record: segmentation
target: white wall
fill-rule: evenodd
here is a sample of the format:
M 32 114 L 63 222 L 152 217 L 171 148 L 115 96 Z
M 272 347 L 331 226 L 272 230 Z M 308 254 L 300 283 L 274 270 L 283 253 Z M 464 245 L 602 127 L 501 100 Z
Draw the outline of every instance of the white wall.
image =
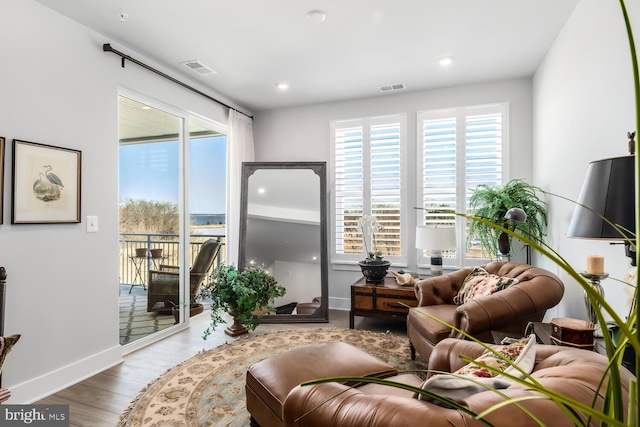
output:
M 111 41 L 31 0 L 4 0 L 0 5 L 0 15 L 4 17 L 0 26 L 2 65 L 0 69 L 0 133 L 7 141 L 4 181 L 4 204 L 3 223 L 0 227 L 0 264 L 6 268 L 8 276 L 5 322 L 5 334 L 21 333 L 22 337 L 7 358 L 2 375 L 3 386 L 12 388 L 11 404 L 30 402 L 121 361 L 122 351 L 119 345 L 118 286 L 118 188 L 117 99 L 119 87 L 127 88 L 226 124 L 226 111 L 215 104 L 131 63 L 123 69 L 118 56 L 102 51 L 102 44 Z M 11 143 L 13 138 L 82 150 L 82 224 L 11 225 Z M 99 233 L 86 234 L 86 215 L 96 215 L 99 219 Z M 143 60 L 142 56 L 114 44 L 115 47 Z
M 582 0 L 579 4 L 534 78 L 533 94 L 534 102 L 534 180 L 539 186 L 556 194 L 577 200 L 590 161 L 627 154 L 627 132 L 635 129 L 632 68 L 624 21 L 618 1 Z M 587 254 L 601 254 L 605 256 L 605 268 L 612 277 L 623 279 L 630 264 L 622 246 L 611 246 L 607 243 L 566 238 L 566 234 L 574 206 L 570 203 L 554 197 L 550 201 L 550 214 L 549 243 L 579 271 L 585 270 Z M 566 285 L 565 298 L 553 315 L 586 319 L 582 291 L 574 281 L 547 260 L 539 260 L 540 264 L 559 274 Z M 602 282 L 608 300 L 623 317 L 629 310 L 624 306 L 628 296 L 623 286 L 611 279 Z M 627 1 L 631 18 L 636 30 L 636 44 L 640 39 L 640 5 L 633 1 Z
M 329 161 L 330 151 L 329 122 L 335 120 L 399 113 L 405 113 L 407 118 L 408 159 L 416 159 L 416 113 L 423 110 L 471 105 L 479 105 L 500 102 L 509 102 L 511 148 L 508 161 L 512 176 L 524 178 L 531 182 L 532 172 L 531 158 L 532 152 L 532 103 L 530 78 L 507 81 L 402 94 L 382 95 L 372 98 L 261 112 L 254 114 L 254 134 L 256 161 Z M 350 285 L 362 276 L 356 266 L 350 270 L 335 270 L 330 267 L 329 278 L 330 307 L 348 309 L 350 305 Z M 408 206 L 416 206 L 416 190 L 415 165 L 412 160 L 409 165 L 410 175 L 408 192 L 409 196 Z M 408 268 L 416 269 L 415 251 L 410 251 Z M 410 215 L 408 230 L 415 228 L 415 215 Z

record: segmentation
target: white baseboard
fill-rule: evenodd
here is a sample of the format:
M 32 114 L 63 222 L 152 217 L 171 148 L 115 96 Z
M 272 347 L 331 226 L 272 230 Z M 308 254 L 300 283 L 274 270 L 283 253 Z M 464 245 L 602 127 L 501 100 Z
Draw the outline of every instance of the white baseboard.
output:
M 59 391 L 64 389 L 123 362 L 122 351 L 122 347 L 118 345 L 101 352 L 90 356 L 58 369 L 16 385 L 5 385 L 11 390 L 11 398 L 6 401 L 6 404 L 31 404 Z

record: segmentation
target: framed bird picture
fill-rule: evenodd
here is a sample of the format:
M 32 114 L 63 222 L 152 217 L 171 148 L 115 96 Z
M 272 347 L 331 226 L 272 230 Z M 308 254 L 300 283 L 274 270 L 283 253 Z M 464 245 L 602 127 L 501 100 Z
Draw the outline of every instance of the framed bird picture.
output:
M 12 213 L 12 224 L 76 223 L 81 222 L 81 151 L 13 139 L 13 152 Z

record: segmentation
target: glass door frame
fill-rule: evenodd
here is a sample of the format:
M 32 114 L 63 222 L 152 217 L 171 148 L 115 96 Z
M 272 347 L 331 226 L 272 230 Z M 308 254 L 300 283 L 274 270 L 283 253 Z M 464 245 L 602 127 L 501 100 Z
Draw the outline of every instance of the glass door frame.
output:
M 180 306 L 184 307 L 189 295 L 189 282 L 188 278 L 189 270 L 187 262 L 190 258 L 190 233 L 186 232 L 190 230 L 189 189 L 190 179 L 189 170 L 190 125 L 195 124 L 223 134 L 228 138 L 229 129 L 228 125 L 222 124 L 213 120 L 177 107 L 172 106 L 156 99 L 124 88 L 118 88 L 118 99 L 122 96 L 171 114 L 179 118 L 181 124 L 178 137 L 179 171 L 178 211 L 180 216 L 178 244 L 180 248 L 178 256 L 179 262 L 180 300 Z M 190 317 L 184 314 L 189 310 L 180 310 L 180 318 L 178 323 L 169 327 L 123 346 L 123 354 L 130 353 L 189 327 L 190 323 Z M 229 190 L 225 184 L 225 193 Z M 227 159 L 228 157 L 228 144 L 227 146 Z

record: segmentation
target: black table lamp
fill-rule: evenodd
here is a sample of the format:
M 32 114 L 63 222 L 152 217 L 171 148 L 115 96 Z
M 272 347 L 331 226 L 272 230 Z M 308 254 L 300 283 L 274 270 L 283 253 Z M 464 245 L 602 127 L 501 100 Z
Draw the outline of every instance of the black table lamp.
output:
M 635 248 L 629 243 L 635 241 L 635 156 L 630 155 L 619 157 L 609 158 L 591 162 L 576 206 L 567 233 L 569 237 L 618 241 L 624 241 L 626 255 L 630 257 L 632 266 L 636 266 Z M 601 217 L 604 217 L 623 230 L 622 234 Z M 592 209 L 596 214 L 583 206 Z

